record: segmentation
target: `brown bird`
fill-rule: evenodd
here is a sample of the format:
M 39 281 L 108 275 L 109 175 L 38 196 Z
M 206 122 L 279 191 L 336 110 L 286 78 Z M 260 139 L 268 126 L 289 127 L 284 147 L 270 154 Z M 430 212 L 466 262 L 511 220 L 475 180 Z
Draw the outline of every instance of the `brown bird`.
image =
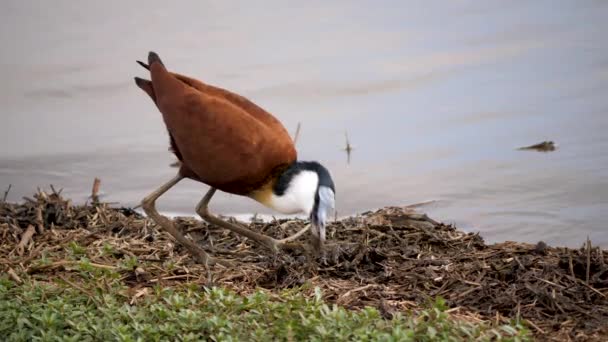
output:
M 170 220 L 159 214 L 155 207 L 155 202 L 158 198 L 181 180 L 187 178 L 207 184 L 211 187 L 196 208 L 197 213 L 208 222 L 245 236 L 276 251 L 284 247 L 311 228 L 315 247 L 320 251 L 325 240 L 325 226 L 335 203 L 335 186 L 329 171 L 317 161 L 299 161 L 293 142 L 287 131 L 278 119 L 246 98 L 221 88 L 206 84 L 198 80 L 168 71 L 157 54 L 151 51 L 148 56 L 148 64 L 136 61 L 150 72 L 151 81 L 135 77 L 136 84 L 149 95 L 161 113 L 168 131 L 171 149 L 180 162 L 179 170 L 176 176 L 143 199 L 142 206 L 147 215 L 172 235 L 190 251 L 199 262 L 210 264 L 216 262 L 204 250 L 177 231 Z M 249 197 L 284 214 L 307 213 L 311 222 L 308 226 L 290 237 L 280 240 L 250 230 L 241 225 L 230 223 L 210 214 L 207 205 L 217 189 L 233 194 Z

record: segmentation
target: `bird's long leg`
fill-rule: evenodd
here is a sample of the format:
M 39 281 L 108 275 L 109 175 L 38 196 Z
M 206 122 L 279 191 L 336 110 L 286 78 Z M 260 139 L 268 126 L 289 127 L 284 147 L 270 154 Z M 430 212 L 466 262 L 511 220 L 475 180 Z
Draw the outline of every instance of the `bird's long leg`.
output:
M 250 230 L 240 225 L 227 222 L 211 214 L 208 209 L 208 204 L 213 195 L 214 195 L 216 191 L 215 187 L 210 189 L 197 205 L 196 211 L 203 219 L 210 223 L 232 231 L 251 239 L 269 248 L 275 252 L 282 248 L 287 248 L 296 247 L 296 245 L 290 244 L 290 241 L 295 239 L 304 233 L 309 227 L 304 228 L 299 232 L 285 239 L 279 240 L 273 238 Z
M 147 215 L 160 226 L 171 235 L 180 243 L 187 248 L 189 252 L 193 255 L 196 261 L 205 265 L 213 265 L 216 261 L 215 259 L 210 257 L 203 249 L 193 242 L 185 237 L 177 230 L 173 224 L 173 222 L 166 217 L 159 214 L 155 207 L 155 201 L 162 195 L 184 178 L 179 173 L 175 177 L 144 198 L 142 201 L 142 206 Z

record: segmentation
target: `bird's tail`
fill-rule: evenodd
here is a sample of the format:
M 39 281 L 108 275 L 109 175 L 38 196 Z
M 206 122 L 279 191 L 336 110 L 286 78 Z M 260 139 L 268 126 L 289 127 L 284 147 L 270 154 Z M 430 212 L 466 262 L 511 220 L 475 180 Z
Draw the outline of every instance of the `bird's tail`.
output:
M 201 90 L 207 91 L 209 90 L 209 86 L 205 84 L 198 80 L 193 79 L 187 76 L 172 72 L 168 72 L 172 75 L 185 84 L 196 89 Z M 151 64 L 146 64 L 145 62 L 138 60 L 136 60 L 137 63 L 144 68 L 149 71 L 151 70 Z M 156 57 L 158 58 L 157 54 Z
M 184 87 L 186 87 L 174 74 L 168 71 L 157 53 L 150 51 L 148 55 L 148 64 L 138 63 L 150 71 L 150 75 L 154 90 L 157 99 L 166 95 L 170 96 L 175 95 L 179 95 Z
M 137 60 L 136 62 L 140 65 L 147 70 L 151 70 L 150 69 L 149 65 L 141 61 Z
M 157 62 L 164 67 L 164 65 L 158 54 L 152 51 L 150 51 L 148 57 L 148 65 L 151 66 L 155 63 Z
M 141 61 L 137 61 L 141 66 L 150 71 L 151 75 L 152 81 L 136 77 L 135 78 L 135 82 L 137 86 L 148 94 L 152 99 L 155 103 L 157 98 L 153 82 L 154 80 L 159 78 L 164 79 L 168 73 L 162 61 L 156 52 L 150 51 L 148 55 L 148 64 Z
M 149 95 L 154 102 L 156 102 L 156 97 L 155 95 L 153 86 L 151 81 L 143 79 L 138 77 L 134 77 L 135 82 L 137 86 Z

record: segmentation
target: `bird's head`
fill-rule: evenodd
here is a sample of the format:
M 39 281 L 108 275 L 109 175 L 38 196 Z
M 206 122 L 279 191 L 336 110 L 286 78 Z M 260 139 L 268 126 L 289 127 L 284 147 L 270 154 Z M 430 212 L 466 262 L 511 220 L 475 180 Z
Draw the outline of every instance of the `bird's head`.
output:
M 305 213 L 309 216 L 311 223 L 311 230 L 316 248 L 320 250 L 325 242 L 326 234 L 326 226 L 335 208 L 335 186 L 332 178 L 327 168 L 315 161 L 296 161 L 278 177 L 272 188 L 271 196 L 255 196 L 257 200 L 278 211 L 286 214 Z

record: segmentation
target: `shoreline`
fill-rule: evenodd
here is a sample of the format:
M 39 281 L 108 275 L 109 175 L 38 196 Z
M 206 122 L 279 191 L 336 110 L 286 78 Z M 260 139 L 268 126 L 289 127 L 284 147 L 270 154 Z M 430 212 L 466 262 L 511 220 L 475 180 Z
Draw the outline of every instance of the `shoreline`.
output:
M 159 283 L 168 286 L 194 282 L 201 285 L 214 284 L 242 294 L 250 294 L 259 289 L 274 292 L 303 286 L 320 288 L 326 302 L 357 310 L 372 305 L 389 318 L 399 312 L 413 312 L 437 297 L 444 298 L 451 314 L 506 323 L 517 317 L 529 323 L 529 328 L 536 337 L 544 339 L 608 338 L 608 251 L 591 245 L 579 249 L 514 242 L 486 244 L 479 234 L 462 232 L 453 226 L 438 222 L 411 208 L 389 207 L 332 222 L 328 227 L 328 246 L 325 260 L 318 260 L 303 252 L 291 251 L 276 255 L 244 238 L 190 217 L 175 217 L 173 222 L 212 255 L 237 262 L 237 267 L 227 268 L 218 265 L 210 268 L 195 264 L 185 250 L 146 218 L 129 208 L 113 207 L 103 203 L 75 206 L 58 194 L 40 192 L 23 203 L 0 203 L 0 232 L 5 238 L 0 251 L 0 268 L 19 278 L 42 276 L 50 279 L 73 273 L 73 244 L 80 246 L 79 251 L 96 267 L 115 267 L 127 257 L 136 259 L 132 269 L 124 272 L 124 284 L 135 289 L 147 288 Z M 281 219 L 269 222 L 253 222 L 248 225 L 251 229 L 281 238 L 301 229 L 306 222 L 302 220 Z M 109 246 L 120 253 L 108 256 L 98 252 Z M 48 258 L 50 263 L 40 267 L 38 260 Z

